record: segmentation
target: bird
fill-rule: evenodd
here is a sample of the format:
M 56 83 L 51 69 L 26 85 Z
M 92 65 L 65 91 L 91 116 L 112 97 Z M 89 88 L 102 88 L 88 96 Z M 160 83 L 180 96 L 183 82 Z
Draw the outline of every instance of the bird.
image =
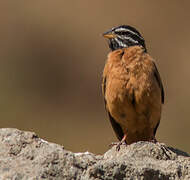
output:
M 138 30 L 129 25 L 119 25 L 121 26 L 114 27 L 104 33 L 103 36 L 107 40 L 110 50 L 103 70 L 102 87 L 102 91 L 105 104 L 105 108 L 108 114 L 112 126 L 119 141 L 116 145 L 116 149 L 119 151 L 122 144 L 130 145 L 131 144 L 140 141 L 146 141 L 157 142 L 155 137 L 157 129 L 160 123 L 162 107 L 164 103 L 164 90 L 161 78 L 154 59 L 148 54 L 144 39 Z

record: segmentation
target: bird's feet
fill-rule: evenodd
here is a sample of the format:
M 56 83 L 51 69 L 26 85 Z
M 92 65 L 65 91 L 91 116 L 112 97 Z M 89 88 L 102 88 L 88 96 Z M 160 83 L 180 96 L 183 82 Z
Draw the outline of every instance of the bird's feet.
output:
M 120 146 L 124 143 L 126 145 L 127 145 L 126 142 L 126 135 L 125 133 L 121 141 L 120 142 L 112 143 L 111 142 L 110 146 L 116 145 L 116 150 L 119 151 L 120 150 Z
M 169 155 L 166 153 L 169 152 L 170 154 L 170 150 L 166 147 L 165 146 L 164 144 L 157 141 L 155 137 L 151 140 L 149 141 L 155 144 L 158 144 L 161 148 L 164 154 L 166 155 L 167 159 L 170 159 Z
M 154 136 L 149 142 L 151 142 L 155 144 L 157 144 L 161 146 L 164 146 L 164 143 L 160 143 L 159 140 L 158 142 Z
M 155 143 L 159 143 L 154 136 L 150 141 L 151 142 L 157 144 Z
M 122 141 L 118 142 L 113 142 L 108 146 L 111 147 L 116 146 L 116 150 L 119 151 L 120 150 L 120 146 L 123 145 L 128 145 L 124 142 L 120 142 Z

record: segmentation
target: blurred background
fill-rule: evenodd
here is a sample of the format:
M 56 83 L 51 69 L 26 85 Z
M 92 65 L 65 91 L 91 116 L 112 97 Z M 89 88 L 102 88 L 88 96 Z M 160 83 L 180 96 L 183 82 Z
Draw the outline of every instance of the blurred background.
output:
M 75 1 L 54 1 L 50 0 L 42 1 L 27 1 L 23 0 L 11 1 L 0 1 L 0 123 L 0 127 L 11 127 L 36 132 L 42 139 L 61 144 L 67 149 L 75 152 L 88 151 L 99 154 L 103 153 L 107 150 L 110 143 L 117 140 L 107 117 L 101 92 L 101 78 L 104 65 L 109 49 L 101 34 L 114 26 L 128 24 L 136 27 L 144 35 L 149 53 L 155 58 L 165 87 L 166 101 L 163 110 L 161 123 L 157 132 L 157 137 L 159 141 L 175 147 L 190 153 L 189 137 L 190 133 L 190 72 L 189 68 L 190 64 L 190 1 L 163 1 L 139 0 L 131 1 L 115 0 L 105 1 L 100 0 L 92 1 L 87 0 Z

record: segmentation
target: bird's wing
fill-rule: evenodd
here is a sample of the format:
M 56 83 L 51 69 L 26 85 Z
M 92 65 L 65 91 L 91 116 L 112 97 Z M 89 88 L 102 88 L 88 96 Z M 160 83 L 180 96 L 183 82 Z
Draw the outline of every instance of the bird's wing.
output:
M 121 141 L 124 135 L 124 134 L 121 127 L 115 120 L 111 115 L 111 112 L 110 114 L 108 107 L 107 109 L 107 104 L 105 96 L 106 92 L 106 72 L 107 74 L 106 69 L 106 67 L 105 67 L 103 76 L 102 87 L 102 91 L 104 98 L 105 106 L 106 110 L 108 113 L 110 122 L 111 122 L 112 127 L 114 130 L 116 135 L 119 140 L 120 141 Z
M 164 103 L 165 97 L 164 90 L 161 78 L 158 70 L 154 61 L 153 60 L 154 70 L 154 75 L 157 81 L 161 91 L 161 101 L 163 105 Z M 159 120 L 155 128 L 154 129 L 154 135 L 155 137 L 156 133 L 158 127 L 160 123 L 160 120 Z
M 159 86 L 161 90 L 161 99 L 163 105 L 164 103 L 165 96 L 164 98 L 165 94 L 164 96 L 164 90 L 161 78 L 155 63 L 153 62 L 155 68 L 154 75 L 155 76 Z

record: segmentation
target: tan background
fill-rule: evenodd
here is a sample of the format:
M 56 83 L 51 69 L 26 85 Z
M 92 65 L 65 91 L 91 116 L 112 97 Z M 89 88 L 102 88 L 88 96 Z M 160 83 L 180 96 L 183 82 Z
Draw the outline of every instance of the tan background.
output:
M 136 0 L 132 1 L 116 0 L 105 1 L 99 0 L 94 1 L 84 0 L 40 0 L 28 1 L 24 0 L 10 1 L 0 1 L 0 123 L 1 127 L 15 127 L 23 130 L 34 131 L 44 139 L 64 145 L 66 149 L 74 151 L 90 151 L 96 153 L 104 153 L 108 148 L 108 144 L 116 139 L 105 112 L 101 91 L 101 76 L 107 54 L 109 50 L 105 40 L 101 37 L 101 33 L 116 25 L 127 24 L 135 26 L 144 36 L 149 53 L 157 60 L 157 65 L 161 74 L 166 93 L 166 102 L 163 111 L 161 124 L 156 135 L 160 141 L 181 149 L 190 152 L 189 136 L 190 132 L 190 104 L 190 14 L 190 1 L 181 1 L 177 0 L 169 1 Z

